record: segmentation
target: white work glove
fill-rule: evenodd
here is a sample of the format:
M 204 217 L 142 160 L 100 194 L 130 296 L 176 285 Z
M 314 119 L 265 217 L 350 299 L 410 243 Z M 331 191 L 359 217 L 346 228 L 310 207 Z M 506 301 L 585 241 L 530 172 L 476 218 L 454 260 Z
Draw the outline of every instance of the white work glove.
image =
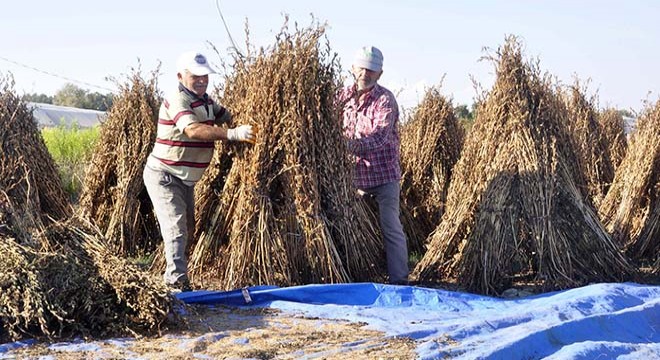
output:
M 237 141 L 253 143 L 255 142 L 255 132 L 251 125 L 241 125 L 235 128 L 227 130 L 227 139 L 231 141 Z

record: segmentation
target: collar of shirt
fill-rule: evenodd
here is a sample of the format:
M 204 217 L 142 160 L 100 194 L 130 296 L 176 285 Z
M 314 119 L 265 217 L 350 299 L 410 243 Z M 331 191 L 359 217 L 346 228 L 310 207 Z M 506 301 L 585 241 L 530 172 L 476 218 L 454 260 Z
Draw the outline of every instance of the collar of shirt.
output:
M 205 107 L 207 114 L 209 113 L 208 100 L 208 94 L 206 93 L 201 97 L 186 87 L 181 83 L 179 83 L 179 91 L 183 92 L 190 96 L 195 100 L 199 100 L 202 101 Z
M 182 83 L 179 83 L 179 91 L 183 91 L 194 99 L 200 100 L 205 102 L 206 104 L 208 101 L 208 94 L 206 93 L 201 97 L 199 96 L 194 92 L 185 87 Z
M 355 85 L 348 87 L 347 92 L 348 101 L 354 103 L 357 110 L 372 102 L 372 100 L 378 97 L 382 93 L 382 89 L 380 85 L 376 83 L 373 87 L 364 93 L 360 95 L 357 89 L 357 85 Z

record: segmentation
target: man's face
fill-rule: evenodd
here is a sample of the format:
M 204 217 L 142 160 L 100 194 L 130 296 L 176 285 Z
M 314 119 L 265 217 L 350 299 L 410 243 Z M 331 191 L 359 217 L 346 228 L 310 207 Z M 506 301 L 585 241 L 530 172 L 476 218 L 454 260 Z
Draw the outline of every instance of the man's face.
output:
M 201 97 L 205 94 L 208 86 L 209 79 L 208 75 L 204 75 L 200 76 L 192 74 L 187 69 L 182 73 L 178 73 L 177 75 L 180 82 L 188 89 L 192 91 Z
M 352 71 L 358 90 L 365 90 L 369 89 L 375 85 L 382 74 L 382 70 L 380 71 L 374 71 L 364 68 L 353 65 L 352 67 Z

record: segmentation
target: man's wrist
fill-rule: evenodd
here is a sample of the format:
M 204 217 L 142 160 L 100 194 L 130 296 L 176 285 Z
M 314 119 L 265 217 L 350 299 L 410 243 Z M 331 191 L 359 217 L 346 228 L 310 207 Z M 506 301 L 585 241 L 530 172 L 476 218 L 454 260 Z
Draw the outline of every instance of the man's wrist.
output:
M 227 132 L 227 140 L 231 141 L 235 141 L 237 136 L 236 131 L 235 129 L 228 129 Z

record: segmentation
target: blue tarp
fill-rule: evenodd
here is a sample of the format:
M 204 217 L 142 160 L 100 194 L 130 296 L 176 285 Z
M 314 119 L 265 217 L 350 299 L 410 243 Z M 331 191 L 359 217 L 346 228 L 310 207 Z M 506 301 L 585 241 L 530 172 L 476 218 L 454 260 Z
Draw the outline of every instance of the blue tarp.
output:
M 381 331 L 387 336 L 412 338 L 416 341 L 418 358 L 423 359 L 542 359 L 660 359 L 660 286 L 641 285 L 632 283 L 593 284 L 585 287 L 515 299 L 503 299 L 428 288 L 367 283 L 354 284 L 310 285 L 282 288 L 271 286 L 252 287 L 225 292 L 211 291 L 197 291 L 178 294 L 179 299 L 189 304 L 226 305 L 240 307 L 270 307 L 288 314 L 328 319 L 341 319 L 365 324 L 366 328 Z M 76 352 L 87 347 L 81 341 L 68 344 L 57 344 L 58 348 Z M 0 355 L 16 347 L 29 345 L 29 343 L 0 344 Z
M 254 287 L 226 292 L 199 291 L 179 294 L 179 298 L 188 303 L 242 306 L 265 306 L 307 316 L 363 322 L 371 329 L 383 331 L 389 336 L 405 336 L 416 340 L 418 356 L 424 360 L 448 357 L 460 359 L 595 359 L 660 359 L 660 287 L 629 283 L 595 284 L 580 288 L 510 300 L 428 288 L 362 283 L 358 284 L 310 285 L 284 288 L 270 287 Z

